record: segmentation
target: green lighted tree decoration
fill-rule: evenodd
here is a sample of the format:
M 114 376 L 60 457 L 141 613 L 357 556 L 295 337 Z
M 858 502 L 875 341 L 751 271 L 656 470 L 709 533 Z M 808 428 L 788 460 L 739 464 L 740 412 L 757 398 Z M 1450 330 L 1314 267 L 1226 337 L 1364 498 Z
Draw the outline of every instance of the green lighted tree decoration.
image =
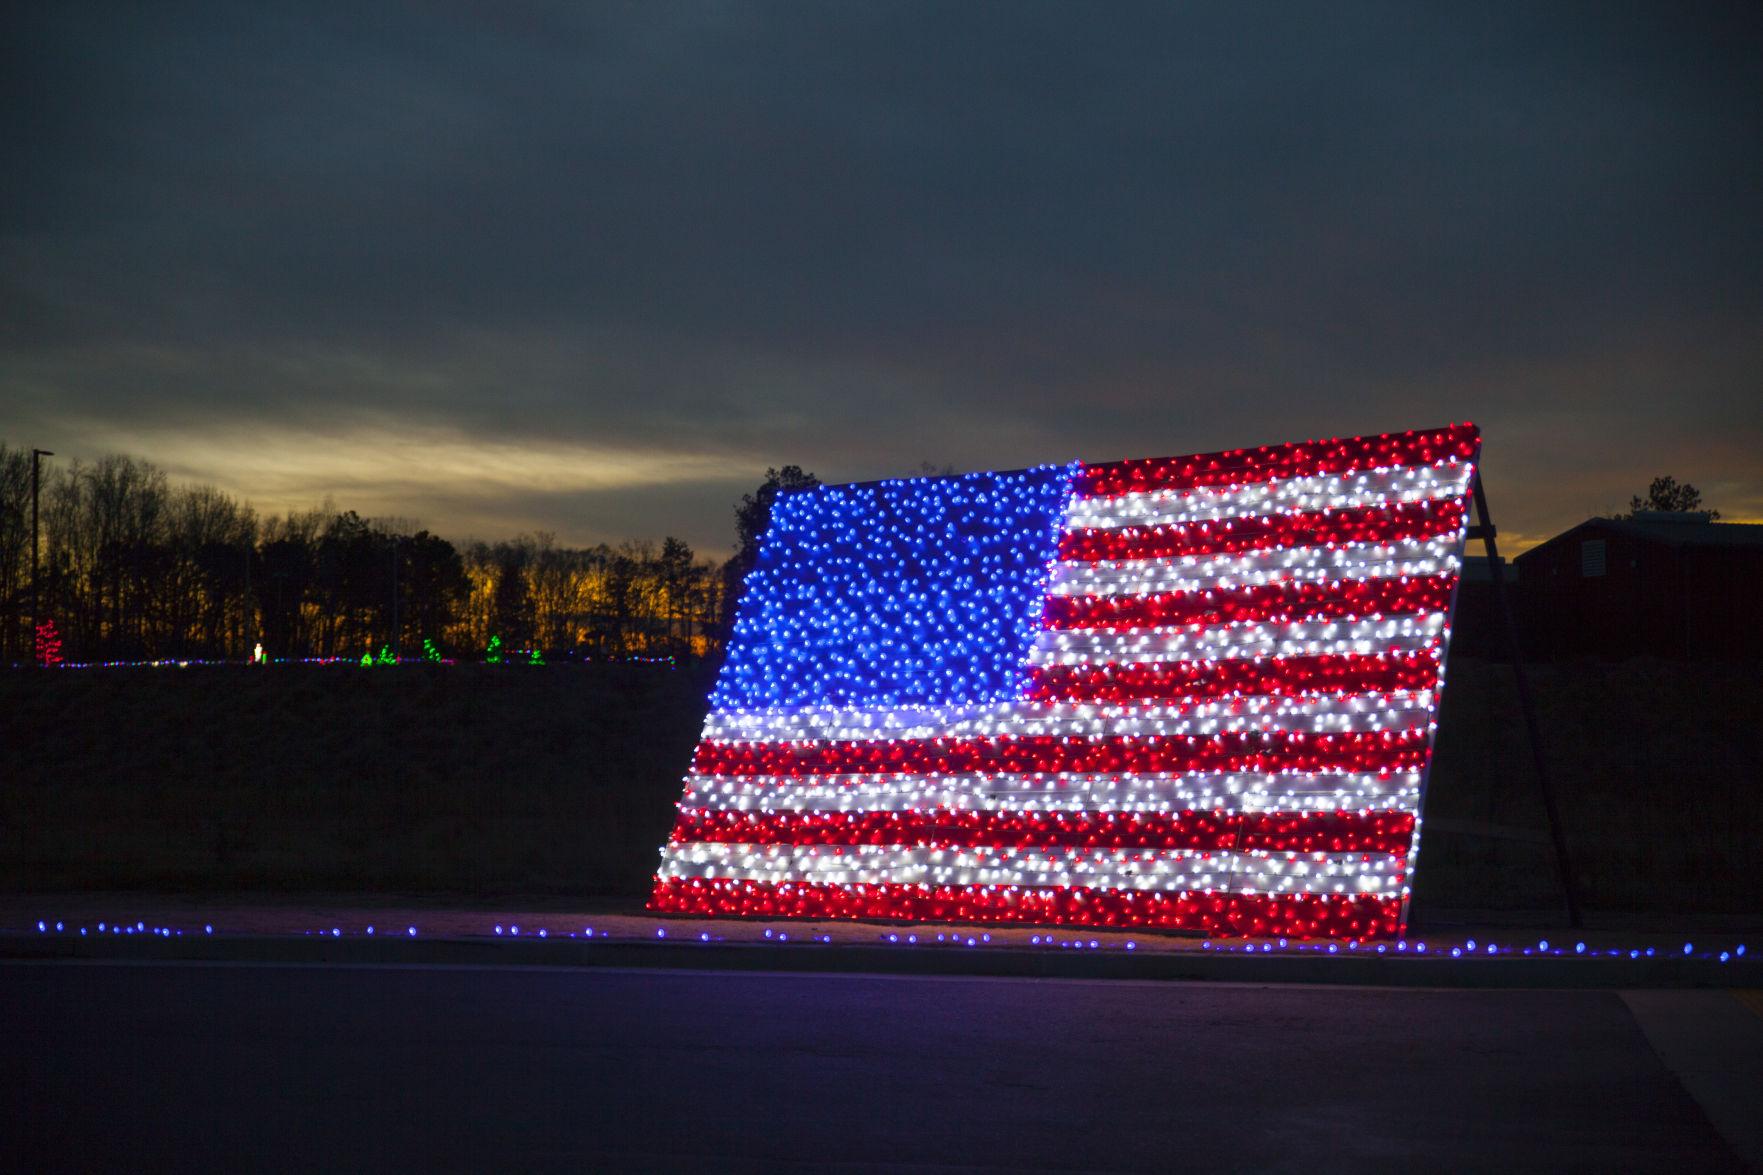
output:
M 534 647 L 531 651 L 528 664 L 535 666 L 544 666 L 546 663 L 539 648 Z
M 383 665 L 395 665 L 397 662 L 397 657 L 393 654 L 388 646 L 383 646 L 377 658 L 377 663 Z
M 492 664 L 499 664 L 503 661 L 502 646 L 502 638 L 497 634 L 492 634 L 485 651 L 485 662 Z
M 372 667 L 374 663 L 374 658 L 370 647 L 363 655 L 359 663 L 361 667 Z
M 422 644 L 422 656 L 425 661 L 438 664 L 442 659 L 440 652 L 430 638 L 424 637 Z

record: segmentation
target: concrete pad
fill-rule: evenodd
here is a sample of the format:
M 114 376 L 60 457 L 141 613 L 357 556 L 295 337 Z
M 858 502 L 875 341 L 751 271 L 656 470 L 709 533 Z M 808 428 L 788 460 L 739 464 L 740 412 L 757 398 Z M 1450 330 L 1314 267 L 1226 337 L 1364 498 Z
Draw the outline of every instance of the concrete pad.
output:
M 1640 990 L 1622 992 L 1622 997 L 1662 1061 L 1697 1102 L 1730 1145 L 1755 1170 L 1763 1171 L 1763 999 L 1756 990 L 1737 992 Z
M 8 1160 L 29 1169 L 345 1170 L 940 1171 L 1737 1171 L 1742 1163 L 1652 1048 L 1615 991 L 1471 991 L 514 967 L 254 966 L 110 963 L 0 963 L 0 1088 L 9 1089 Z

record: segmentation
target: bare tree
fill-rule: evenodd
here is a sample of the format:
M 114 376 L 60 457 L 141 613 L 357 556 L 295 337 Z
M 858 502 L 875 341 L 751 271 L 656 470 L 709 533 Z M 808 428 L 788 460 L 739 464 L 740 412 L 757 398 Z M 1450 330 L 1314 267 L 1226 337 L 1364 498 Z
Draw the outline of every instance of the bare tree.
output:
M 509 651 L 535 643 L 551 655 L 700 656 L 715 652 L 717 614 L 723 595 L 720 567 L 694 560 L 690 547 L 678 539 L 572 549 L 545 532 L 494 544 L 472 543 L 463 550 L 404 519 L 367 519 L 332 504 L 260 519 L 250 506 L 211 486 L 173 486 L 151 463 L 115 455 L 50 471 L 44 483 L 42 599 L 62 631 L 69 660 L 244 657 L 260 639 L 272 657 L 360 655 L 394 643 L 411 652 L 427 637 L 456 655 L 472 656 L 497 634 Z M 0 661 L 26 656 L 30 646 L 24 614 L 29 584 L 29 451 L 0 445 Z
M 0 664 L 26 655 L 30 647 L 24 614 L 29 593 L 31 460 L 29 448 L 10 448 L 0 443 Z
M 769 527 L 772 508 L 779 493 L 815 487 L 823 483 L 815 476 L 795 464 L 780 468 L 768 468 L 764 482 L 753 492 L 745 495 L 736 508 L 737 551 L 724 567 L 724 613 L 721 626 L 725 637 L 733 627 L 734 607 L 740 596 L 742 583 L 757 563 L 760 542 Z
M 1620 518 L 1631 518 L 1638 512 L 1690 513 L 1702 511 L 1702 498 L 1700 493 L 1691 483 L 1678 483 L 1674 477 L 1662 476 L 1652 479 L 1645 499 L 1638 495 L 1632 497 L 1627 513 L 1616 516 Z M 1707 510 L 1711 519 L 1718 519 L 1721 515 L 1715 510 Z

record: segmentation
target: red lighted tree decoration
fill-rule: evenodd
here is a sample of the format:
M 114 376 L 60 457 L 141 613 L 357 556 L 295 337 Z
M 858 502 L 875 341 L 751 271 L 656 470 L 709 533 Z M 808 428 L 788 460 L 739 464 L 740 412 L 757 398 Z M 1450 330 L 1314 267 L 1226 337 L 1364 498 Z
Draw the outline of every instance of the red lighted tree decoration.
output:
M 61 651 L 62 641 L 52 618 L 35 627 L 35 652 L 37 663 L 46 668 L 62 663 Z

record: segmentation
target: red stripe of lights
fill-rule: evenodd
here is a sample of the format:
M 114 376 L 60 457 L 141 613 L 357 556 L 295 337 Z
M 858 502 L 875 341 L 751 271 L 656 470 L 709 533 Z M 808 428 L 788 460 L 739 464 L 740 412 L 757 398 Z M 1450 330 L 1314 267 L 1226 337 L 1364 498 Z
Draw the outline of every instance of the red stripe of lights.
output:
M 701 741 L 694 755 L 693 770 L 699 774 L 729 776 L 773 775 L 794 777 L 860 773 L 1064 772 L 1317 771 L 1340 769 L 1365 772 L 1410 770 L 1424 765 L 1430 737 L 1425 729 L 1399 731 L 1330 733 L 1292 732 L 1233 732 L 1204 736 L 1122 736 L 1097 738 L 1042 736 L 915 740 L 756 742 Z
M 1025 694 L 1029 700 L 1116 703 L 1157 699 L 1203 700 L 1243 695 L 1298 696 L 1321 694 L 1375 694 L 1434 688 L 1440 675 L 1436 648 L 1412 653 L 1315 655 L 1267 659 L 1233 658 L 1215 660 L 1107 665 L 1042 666 L 1034 671 Z
M 901 884 L 853 885 L 795 882 L 759 882 L 734 879 L 657 879 L 648 907 L 656 912 L 713 916 L 780 917 L 1070 925 L 1180 929 L 1229 936 L 1359 939 L 1394 937 L 1403 931 L 1400 899 L 1371 896 L 1210 894 L 1089 889 L 1072 887 L 940 886 Z
M 1062 560 L 1091 562 L 1234 554 L 1257 550 L 1424 539 L 1459 532 L 1465 520 L 1465 505 L 1460 498 L 1306 512 L 1249 516 L 1206 522 L 1067 531 L 1061 539 L 1059 555 Z
M 1057 629 L 1099 629 L 1117 631 L 1152 627 L 1260 622 L 1292 622 L 1317 619 L 1354 619 L 1392 614 L 1441 612 L 1449 605 L 1456 575 L 1439 575 L 1427 577 L 1275 583 L 1223 591 L 1183 592 L 1135 596 L 1057 596 L 1047 599 L 1044 626 Z
M 1414 815 L 1400 811 L 1284 813 L 1230 813 L 1215 811 L 1127 812 L 976 811 L 972 810 L 747 812 L 686 809 L 680 813 L 670 838 L 675 842 L 824 845 L 906 845 L 930 847 L 1021 847 L 1264 850 L 1278 852 L 1361 852 L 1406 856 L 1412 840 Z
M 1473 461 L 1479 451 L 1480 433 L 1474 424 L 1464 423 L 1437 429 L 1232 450 L 1174 458 L 1143 459 L 1085 466 L 1077 479 L 1078 492 L 1084 496 L 1112 496 L 1141 491 L 1217 487 L 1293 477 L 1325 475 L 1396 466 L 1423 466 L 1451 460 Z

